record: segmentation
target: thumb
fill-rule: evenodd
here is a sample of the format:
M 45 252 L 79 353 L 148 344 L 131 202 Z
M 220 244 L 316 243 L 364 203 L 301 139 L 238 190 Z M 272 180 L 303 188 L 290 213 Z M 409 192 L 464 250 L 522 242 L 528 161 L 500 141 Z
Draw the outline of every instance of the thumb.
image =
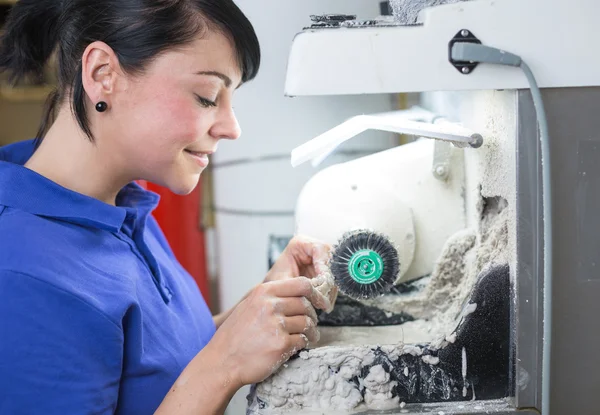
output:
M 329 270 L 327 265 L 330 258 L 331 246 L 321 241 L 302 235 L 295 237 L 296 247 L 301 251 L 303 255 L 313 266 L 317 275 L 323 274 Z

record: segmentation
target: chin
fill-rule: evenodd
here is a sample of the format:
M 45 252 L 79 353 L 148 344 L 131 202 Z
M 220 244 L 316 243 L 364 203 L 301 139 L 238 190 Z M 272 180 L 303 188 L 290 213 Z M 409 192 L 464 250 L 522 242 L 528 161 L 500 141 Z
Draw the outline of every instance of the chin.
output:
M 193 175 L 189 175 L 185 178 L 179 177 L 174 180 L 167 182 L 165 185 L 169 190 L 178 195 L 184 196 L 190 194 L 198 186 L 199 182 L 200 174 Z
M 189 184 L 181 184 L 177 186 L 173 187 L 170 187 L 170 190 L 174 193 L 178 195 L 184 196 L 190 194 L 197 187 L 198 183 L 198 181 L 196 181 L 192 184 L 188 183 Z

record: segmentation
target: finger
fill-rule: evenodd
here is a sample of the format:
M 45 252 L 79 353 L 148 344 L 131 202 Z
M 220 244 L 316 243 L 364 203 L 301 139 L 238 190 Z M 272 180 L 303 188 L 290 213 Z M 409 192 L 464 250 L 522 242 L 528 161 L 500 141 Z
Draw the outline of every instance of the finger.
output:
M 305 348 L 309 345 L 309 340 L 307 336 L 303 334 L 298 334 L 296 335 L 291 335 L 290 338 L 291 342 L 297 350 L 301 350 Z
M 309 341 L 308 337 L 304 334 L 295 334 L 289 336 L 289 342 L 292 354 L 290 356 L 299 351 L 308 347 L 309 343 Z
M 318 321 L 317 315 L 315 310 L 310 301 L 303 297 L 292 297 L 288 298 L 284 298 L 278 299 L 276 307 L 283 315 L 288 317 L 305 315 L 308 316 L 316 322 Z
M 263 284 L 265 290 L 273 295 L 280 297 L 306 297 L 308 298 L 313 295 L 314 288 L 308 278 L 302 277 L 298 277 L 282 280 L 274 281 Z
M 284 327 L 289 334 L 303 334 L 307 337 L 310 342 L 317 342 L 320 336 L 314 320 L 307 316 L 296 316 L 292 317 L 288 317 L 284 318 Z
M 329 270 L 328 263 L 330 258 L 331 250 L 331 246 L 326 244 L 320 243 L 313 243 L 312 248 L 312 261 L 316 274 L 319 275 Z
M 286 350 L 282 355 L 283 361 L 279 362 L 282 364 L 299 351 L 306 348 L 309 343 L 307 336 L 303 334 L 296 334 L 292 335 L 289 335 L 286 342 L 287 345 Z
M 298 277 L 290 279 L 274 281 L 263 284 L 265 290 L 278 297 L 305 297 L 310 301 L 314 308 L 331 311 L 332 307 L 332 304 L 327 295 L 322 293 L 316 289 L 308 278 L 302 277 Z
M 308 271 L 306 276 L 313 277 L 322 273 L 328 269 L 327 264 L 330 258 L 331 246 L 320 241 L 299 234 L 298 236 L 294 237 L 288 246 L 295 260 L 302 265 L 311 265 L 315 272 Z

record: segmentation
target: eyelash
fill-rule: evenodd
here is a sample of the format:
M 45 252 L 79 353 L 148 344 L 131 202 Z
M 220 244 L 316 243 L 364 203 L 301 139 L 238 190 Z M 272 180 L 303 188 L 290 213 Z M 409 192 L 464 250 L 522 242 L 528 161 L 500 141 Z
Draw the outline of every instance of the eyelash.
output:
M 211 101 L 198 95 L 196 95 L 196 98 L 200 105 L 206 108 L 212 107 L 216 107 L 217 106 L 216 102 Z

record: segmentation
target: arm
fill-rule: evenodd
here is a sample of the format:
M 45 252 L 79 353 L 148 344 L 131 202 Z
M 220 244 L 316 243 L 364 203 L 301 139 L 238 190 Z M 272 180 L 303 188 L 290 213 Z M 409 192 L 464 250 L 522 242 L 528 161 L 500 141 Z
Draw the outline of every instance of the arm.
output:
M 168 415 L 176 413 L 182 415 L 207 414 L 223 414 L 229 402 L 238 389 L 243 385 L 232 377 L 233 369 L 227 367 L 226 362 L 222 362 L 221 355 L 210 342 L 192 361 L 184 370 L 170 390 L 154 415 Z
M 295 278 L 262 284 L 253 290 L 231 313 L 223 323 L 207 346 L 200 352 L 184 370 L 167 395 L 155 415 L 166 415 L 176 413 L 182 415 L 205 414 L 222 414 L 232 396 L 241 386 L 261 381 L 273 373 L 292 355 L 306 346 L 308 341 L 318 341 L 318 332 L 316 328 L 316 313 L 306 298 L 312 297 L 314 289 L 307 278 Z
M 155 415 L 167 415 L 173 413 L 188 415 L 201 413 L 222 414 L 233 395 L 243 385 L 259 382 L 270 375 L 293 354 L 306 346 L 308 341 L 318 341 L 319 334 L 316 328 L 317 317 L 313 306 L 323 308 L 334 301 L 337 291 L 333 290 L 330 298 L 324 298 L 307 278 L 294 278 L 305 276 L 313 278 L 325 271 L 329 253 L 329 247 L 312 240 L 296 237 L 291 242 L 266 277 L 263 283 L 255 287 L 233 308 L 213 317 L 218 330 L 211 341 L 185 369 L 168 393 Z
M 221 326 L 226 319 L 230 316 L 237 306 L 249 296 L 256 287 L 254 287 L 234 306 L 228 310 L 213 316 L 213 320 L 217 329 Z
M 235 308 L 240 304 L 238 303 L 233 307 L 226 311 L 213 316 L 213 320 L 217 329 L 218 329 L 231 314 Z M 246 298 L 248 294 L 244 297 L 245 298 Z
M 123 335 L 121 330 L 102 313 L 77 297 L 48 283 L 30 276 L 16 272 L 0 270 L 0 392 L 0 406 L 2 413 L 10 414 L 23 413 L 36 413 L 69 415 L 82 414 L 113 414 L 117 405 L 119 382 L 121 376 Z
M 213 320 L 216 327 L 218 329 L 222 324 L 229 316 L 233 310 L 237 305 L 232 308 L 228 310 L 227 311 L 213 316 Z

